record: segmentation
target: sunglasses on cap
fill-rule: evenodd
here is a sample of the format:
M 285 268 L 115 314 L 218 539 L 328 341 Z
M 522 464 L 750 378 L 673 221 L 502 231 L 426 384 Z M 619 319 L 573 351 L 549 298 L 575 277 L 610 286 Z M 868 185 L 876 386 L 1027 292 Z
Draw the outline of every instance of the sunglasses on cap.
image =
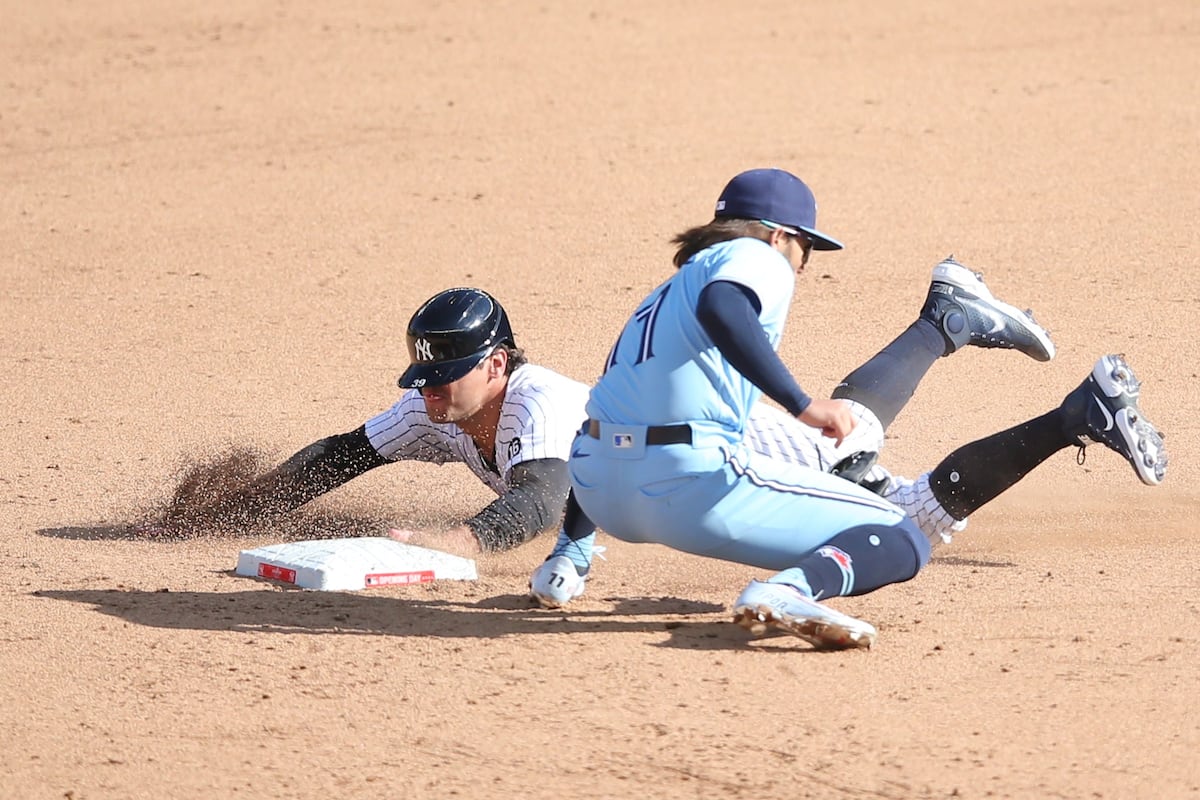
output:
M 805 232 L 783 225 L 766 220 L 759 220 L 760 224 L 772 229 L 777 229 L 801 240 L 804 246 L 811 248 L 813 244 L 813 239 Z

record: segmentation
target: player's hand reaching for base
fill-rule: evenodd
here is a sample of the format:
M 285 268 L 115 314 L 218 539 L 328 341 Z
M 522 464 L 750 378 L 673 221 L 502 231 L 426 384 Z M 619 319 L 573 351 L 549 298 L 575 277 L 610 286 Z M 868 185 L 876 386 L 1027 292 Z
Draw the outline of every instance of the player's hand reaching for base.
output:
M 465 526 L 445 531 L 427 531 L 404 529 L 391 529 L 388 534 L 389 538 L 408 544 L 466 557 L 478 556 L 482 551 L 479 540 L 469 528 Z
M 823 436 L 834 439 L 839 447 L 845 438 L 855 428 L 855 419 L 848 404 L 840 400 L 834 399 L 814 399 L 805 410 L 797 417 L 800 421 L 810 426 L 821 430 Z

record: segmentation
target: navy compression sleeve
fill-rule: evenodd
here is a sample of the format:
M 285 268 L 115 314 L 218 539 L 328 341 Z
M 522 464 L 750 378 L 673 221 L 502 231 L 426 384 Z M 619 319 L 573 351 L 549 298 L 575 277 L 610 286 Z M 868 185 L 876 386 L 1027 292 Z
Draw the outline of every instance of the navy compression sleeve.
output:
M 560 523 L 570 487 L 566 461 L 549 458 L 521 462 L 512 468 L 507 491 L 465 523 L 477 537 L 484 551 L 495 552 L 511 549 L 531 539 L 542 531 L 556 526 Z
M 242 514 L 251 519 L 290 511 L 362 474 L 387 462 L 370 443 L 366 435 L 365 426 L 361 426 L 353 431 L 324 438 L 308 445 L 242 491 L 239 504 Z
M 771 345 L 758 318 L 761 305 L 751 289 L 742 285 L 728 281 L 714 281 L 703 289 L 698 300 L 696 314 L 702 326 L 731 365 L 767 395 L 794 416 L 800 415 L 808 406 L 812 399 L 802 390 Z

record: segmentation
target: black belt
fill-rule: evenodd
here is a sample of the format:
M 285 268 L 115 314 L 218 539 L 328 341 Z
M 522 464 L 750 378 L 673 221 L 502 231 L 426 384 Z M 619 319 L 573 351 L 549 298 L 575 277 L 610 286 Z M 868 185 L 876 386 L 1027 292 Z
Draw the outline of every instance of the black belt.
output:
M 645 440 L 647 445 L 692 444 L 692 428 L 686 424 L 679 425 L 657 426 L 650 426 L 646 428 Z M 583 431 L 596 440 L 600 438 L 600 422 L 596 420 L 588 420 Z

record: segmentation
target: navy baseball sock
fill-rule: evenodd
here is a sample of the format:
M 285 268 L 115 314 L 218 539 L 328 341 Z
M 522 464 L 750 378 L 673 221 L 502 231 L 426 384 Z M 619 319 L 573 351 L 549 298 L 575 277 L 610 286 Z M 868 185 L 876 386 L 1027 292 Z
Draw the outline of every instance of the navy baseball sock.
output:
M 934 496 L 946 511 L 958 520 L 965 518 L 1015 484 L 1050 456 L 1074 443 L 1063 432 L 1063 423 L 1060 409 L 1055 410 L 1011 428 L 960 447 L 945 458 L 929 475 L 929 484 Z
M 768 581 L 793 585 L 804 592 L 806 588 L 814 599 L 865 594 L 890 584 L 906 581 L 914 577 L 929 560 L 931 552 L 929 541 L 912 520 L 907 517 L 895 525 L 872 524 L 859 526 L 843 531 L 802 559 L 798 565 L 775 575 Z
M 938 328 L 927 319 L 919 319 L 868 361 L 848 375 L 832 392 L 832 398 L 854 400 L 872 410 L 886 430 L 914 394 L 919 383 L 929 369 L 945 352 L 945 340 Z

